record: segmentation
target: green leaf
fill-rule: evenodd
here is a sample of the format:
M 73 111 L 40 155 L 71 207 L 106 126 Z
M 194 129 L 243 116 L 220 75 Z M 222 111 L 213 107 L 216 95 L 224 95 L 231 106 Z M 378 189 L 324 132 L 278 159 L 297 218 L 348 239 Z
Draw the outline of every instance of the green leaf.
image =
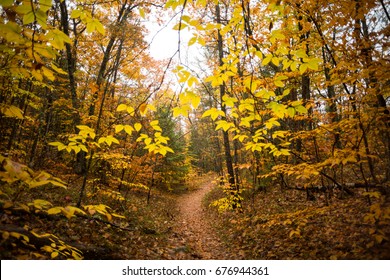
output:
M 24 14 L 23 19 L 23 24 L 26 25 L 27 25 L 34 22 L 35 20 L 35 14 L 31 11 L 28 13 Z
M 47 29 L 47 16 L 46 12 L 41 10 L 42 9 L 39 9 L 35 11 L 35 15 L 37 23 L 44 29 Z
M 8 7 L 12 6 L 12 5 L 14 2 L 14 0 L 0 0 L 0 5 L 4 7 Z
M 32 7 L 30 3 L 28 2 L 23 2 L 23 4 L 16 7 L 15 10 L 17 13 L 25 15 L 23 14 L 26 14 L 32 12 Z
M 44 11 L 42 12 L 47 12 L 50 8 L 51 10 L 52 4 L 52 0 L 40 0 L 39 3 L 40 10 Z
M 180 22 L 176 24 L 173 28 L 173 30 L 182 30 L 187 27 L 189 26 L 183 22 Z

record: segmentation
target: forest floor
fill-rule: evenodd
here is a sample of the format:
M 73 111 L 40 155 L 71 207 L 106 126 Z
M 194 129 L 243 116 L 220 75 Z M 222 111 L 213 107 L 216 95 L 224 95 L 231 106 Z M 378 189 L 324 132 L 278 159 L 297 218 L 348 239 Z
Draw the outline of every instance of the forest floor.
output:
M 203 208 L 203 201 L 207 193 L 211 191 L 214 186 L 213 182 L 210 177 L 207 177 L 208 180 L 204 181 L 200 184 L 199 188 L 195 190 L 180 196 L 177 199 L 178 214 L 173 231 L 172 237 L 170 239 L 175 247 L 173 250 L 175 259 L 231 259 L 232 257 L 227 246 L 223 243 L 214 228 L 210 225 L 210 221 L 206 214 L 207 209 Z
M 48 215 L 41 211 L 30 212 L 2 210 L 0 224 L 3 240 L 0 244 L 0 259 L 46 259 L 54 256 L 37 248 L 46 245 L 59 249 L 57 237 L 69 245 L 81 250 L 85 259 L 161 259 L 165 260 L 184 259 L 390 259 L 390 233 L 388 203 L 373 196 L 369 202 L 363 190 L 355 189 L 350 197 L 336 193 L 326 206 L 323 194 L 316 194 L 315 201 L 308 201 L 303 190 L 283 190 L 277 186 L 268 186 L 266 191 L 254 191 L 250 189 L 243 192 L 244 199 L 240 211 L 229 211 L 221 213 L 214 207 L 209 207 L 210 203 L 225 196 L 223 192 L 214 181 L 215 176 L 207 174 L 195 178 L 186 185 L 170 191 L 153 189 L 149 204 L 146 203 L 147 192 L 142 190 L 131 191 L 122 202 L 109 199 L 100 202 L 110 206 L 113 211 L 125 217 L 124 219 L 114 217 L 110 222 L 102 217 L 75 216 L 68 219 L 60 215 Z M 33 192 L 38 197 L 43 197 L 47 193 L 53 201 L 53 192 L 57 197 L 57 204 L 66 197 L 65 204 L 76 200 L 78 189 L 76 181 L 73 188 L 62 193 L 45 190 L 41 193 Z M 54 234 L 38 240 L 32 231 L 41 235 L 48 233 Z M 30 236 L 30 241 L 26 242 L 18 234 Z M 55 254 L 55 258 L 68 258 L 63 254 Z M 5 231 L 14 232 L 17 234 L 6 236 Z M 30 243 L 37 242 L 33 248 Z M 58 244 L 53 245 L 53 239 Z

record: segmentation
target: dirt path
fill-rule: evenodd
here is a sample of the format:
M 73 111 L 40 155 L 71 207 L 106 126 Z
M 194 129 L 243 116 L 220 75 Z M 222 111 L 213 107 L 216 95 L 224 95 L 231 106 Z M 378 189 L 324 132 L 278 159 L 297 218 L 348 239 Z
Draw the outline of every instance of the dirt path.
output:
M 176 219 L 177 223 L 173 230 L 174 237 L 180 240 L 179 247 L 174 248 L 176 258 L 181 259 L 229 259 L 229 254 L 227 249 L 223 244 L 213 229 L 210 225 L 202 208 L 202 201 L 205 195 L 210 191 L 213 186 L 211 180 L 202 185 L 199 189 L 184 195 L 178 198 L 179 215 Z

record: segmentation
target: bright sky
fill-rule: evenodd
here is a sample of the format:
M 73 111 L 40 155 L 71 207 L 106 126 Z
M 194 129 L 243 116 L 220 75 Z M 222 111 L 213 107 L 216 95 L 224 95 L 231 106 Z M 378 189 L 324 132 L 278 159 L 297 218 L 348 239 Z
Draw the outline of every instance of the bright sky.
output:
M 146 38 L 147 42 L 151 42 L 150 48 L 150 52 L 151 56 L 158 60 L 163 60 L 171 58 L 174 55 L 178 48 L 179 37 L 179 33 L 177 30 L 173 30 L 173 26 L 177 23 L 178 17 L 177 18 L 168 23 L 167 26 L 157 24 L 156 22 L 150 20 L 144 24 L 149 29 L 150 33 Z M 180 31 L 180 40 L 181 44 L 180 51 L 181 60 L 188 64 L 187 57 L 189 57 L 188 61 L 196 61 L 196 58 L 200 52 L 199 46 L 193 45 L 189 48 L 188 45 L 188 41 L 193 37 L 191 32 L 186 29 Z M 169 21 L 169 18 L 166 20 Z
M 158 60 L 169 59 L 176 51 L 178 47 L 178 31 L 172 30 L 172 26 L 168 26 L 164 28 L 155 24 L 157 23 L 148 22 L 146 25 L 150 32 L 149 36 L 146 37 L 149 42 L 151 41 L 150 50 L 151 56 Z M 159 33 L 158 31 L 162 28 L 163 28 Z

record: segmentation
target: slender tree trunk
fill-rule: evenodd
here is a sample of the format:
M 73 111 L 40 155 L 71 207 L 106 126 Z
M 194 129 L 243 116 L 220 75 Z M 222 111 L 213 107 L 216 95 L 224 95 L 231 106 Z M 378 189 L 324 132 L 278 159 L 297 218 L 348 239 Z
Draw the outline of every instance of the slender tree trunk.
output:
M 227 168 L 229 184 L 232 189 L 236 189 L 236 185 L 233 164 L 233 159 L 231 153 L 230 147 L 230 143 L 228 131 L 222 130 L 223 136 L 225 155 L 225 160 Z M 219 29 L 218 34 L 217 43 L 219 59 L 219 65 L 222 66 L 223 64 L 223 56 L 224 58 L 223 49 L 223 40 Z M 226 107 L 223 103 L 222 97 L 224 96 L 226 91 L 225 84 L 221 84 L 219 88 L 220 92 L 220 96 L 221 110 L 226 114 Z M 221 22 L 220 13 L 220 9 L 219 5 L 216 5 L 216 13 L 217 23 L 220 24 Z
M 78 111 L 79 107 L 79 103 L 77 95 L 77 87 L 75 78 L 76 64 L 76 59 L 72 51 L 72 47 L 69 43 L 65 43 L 66 52 L 67 70 L 69 81 L 69 85 L 72 103 L 73 108 Z M 67 7 L 66 0 L 61 1 L 57 0 L 59 4 L 61 16 L 61 23 L 63 32 L 68 36 L 70 35 L 69 28 L 69 17 Z M 80 121 L 78 114 L 75 114 L 75 125 L 79 125 Z

